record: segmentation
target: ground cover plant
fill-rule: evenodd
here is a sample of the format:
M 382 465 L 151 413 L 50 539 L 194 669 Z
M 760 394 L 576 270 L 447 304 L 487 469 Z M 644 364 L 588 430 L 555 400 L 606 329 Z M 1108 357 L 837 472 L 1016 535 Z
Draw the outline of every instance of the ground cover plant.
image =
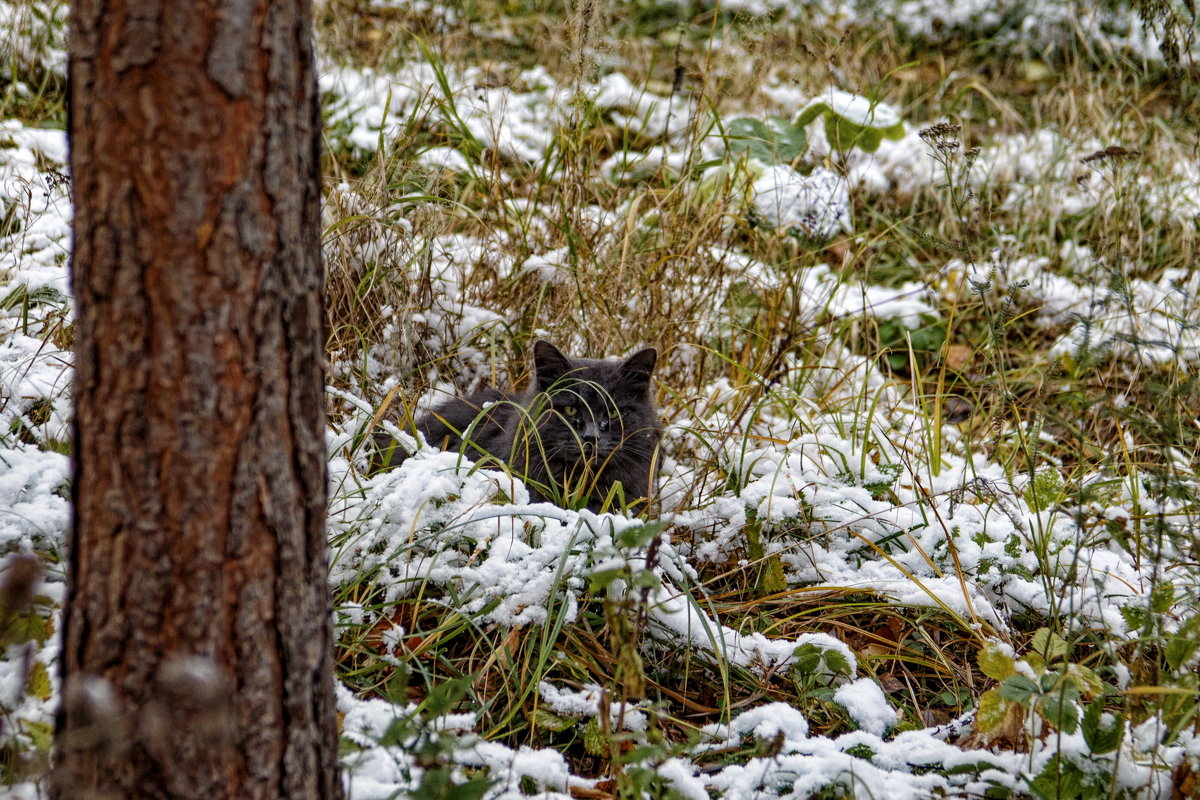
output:
M 352 797 L 1185 797 L 1197 795 L 1200 634 L 1200 382 L 1200 279 L 1195 268 L 1200 216 L 1194 10 L 1176 2 L 748 2 L 456 3 L 327 0 L 316 7 L 326 143 L 325 253 L 328 272 L 330 529 L 344 766 Z M 63 133 L 65 6 L 51 2 L 0 3 L 0 555 L 33 553 L 45 574 L 25 605 L 30 562 L 10 560 L 0 580 L 0 783 L 17 797 L 39 797 L 50 741 L 67 507 L 72 311 L 66 274 L 70 204 Z M 622 355 L 657 347 L 656 393 L 664 428 L 658 498 L 641 517 L 532 503 L 519 479 L 412 439 L 412 418 L 449 394 L 522 379 L 538 337 L 580 356 Z M 372 474 L 369 441 L 382 428 L 417 453 L 395 470 Z

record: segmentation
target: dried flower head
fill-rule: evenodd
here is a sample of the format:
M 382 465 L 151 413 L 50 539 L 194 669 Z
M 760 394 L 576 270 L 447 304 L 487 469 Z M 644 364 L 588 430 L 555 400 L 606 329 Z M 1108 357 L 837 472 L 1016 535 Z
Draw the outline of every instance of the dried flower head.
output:
M 1082 163 L 1087 164 L 1109 160 L 1115 160 L 1136 158 L 1142 154 L 1141 151 L 1128 149 L 1118 145 L 1111 145 L 1102 150 L 1094 152 L 1086 156 L 1081 159 Z
M 940 122 L 917 132 L 920 138 L 940 153 L 947 155 L 953 155 L 961 146 L 958 136 L 961 132 L 962 128 L 961 124 L 946 122 Z

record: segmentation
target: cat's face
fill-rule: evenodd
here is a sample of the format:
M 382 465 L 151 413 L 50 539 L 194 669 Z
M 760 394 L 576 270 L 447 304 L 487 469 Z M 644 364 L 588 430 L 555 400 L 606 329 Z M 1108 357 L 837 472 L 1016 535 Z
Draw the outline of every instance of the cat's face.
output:
M 657 351 L 649 347 L 620 362 L 568 358 L 551 344 L 539 340 L 534 347 L 536 406 L 537 427 L 547 461 L 560 467 L 585 466 L 591 471 L 628 469 L 630 465 L 648 464 L 659 437 L 659 428 L 651 397 L 651 377 L 657 358 Z

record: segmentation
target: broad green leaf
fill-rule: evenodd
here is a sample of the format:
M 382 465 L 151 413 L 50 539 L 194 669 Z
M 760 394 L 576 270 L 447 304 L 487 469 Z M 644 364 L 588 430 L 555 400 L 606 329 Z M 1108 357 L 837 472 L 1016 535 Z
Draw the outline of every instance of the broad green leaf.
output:
M 652 522 L 625 529 L 618 533 L 616 537 L 616 543 L 620 548 L 633 549 L 645 547 L 668 527 L 667 523 L 659 522 Z
M 543 707 L 538 707 L 534 714 L 534 722 L 537 727 L 548 730 L 558 732 L 568 729 L 575 724 L 576 720 L 572 718 L 561 716 Z
M 776 155 L 781 162 L 790 164 L 803 155 L 807 149 L 807 136 L 803 127 L 795 126 L 788 121 L 778 117 L 769 117 L 767 123 L 771 136 L 771 141 Z
M 1002 681 L 1016 674 L 1015 662 L 1012 656 L 1008 654 L 1002 646 L 994 642 L 990 642 L 978 653 L 977 662 L 980 669 L 986 676 L 998 681 Z
M 589 591 L 594 594 L 610 586 L 616 580 L 625 578 L 628 573 L 622 569 L 594 570 L 589 576 Z
M 496 781 L 485 778 L 475 778 L 467 782 L 454 786 L 446 791 L 445 796 L 446 800 L 478 800 L 483 797 Z
M 735 154 L 745 152 L 753 159 L 767 165 L 779 163 L 789 164 L 804 154 L 807 148 L 807 137 L 803 127 L 773 116 L 765 121 L 747 117 L 732 119 L 726 127 L 728 151 Z
M 19 726 L 22 732 L 29 737 L 36 749 L 44 752 L 49 750 L 53 742 L 53 727 L 49 724 L 22 718 L 17 720 Z
M 1178 670 L 1185 664 L 1189 662 L 1200 645 L 1200 641 L 1196 638 L 1195 633 L 1185 630 L 1168 637 L 1166 646 L 1164 650 L 1164 655 L 1168 665 L 1172 671 Z
M 43 643 L 52 631 L 52 626 L 48 625 L 46 619 L 33 610 L 26 610 L 8 619 L 5 627 L 0 632 L 0 647 L 32 641 Z
M 1085 666 L 1071 663 L 1067 668 L 1066 675 L 1074 684 L 1082 695 L 1089 698 L 1096 696 L 1103 692 L 1104 684 L 1098 675 L 1091 669 Z
M 1059 636 L 1044 627 L 1035 632 L 1032 642 L 1032 650 L 1042 656 L 1048 664 L 1065 657 L 1068 651 L 1068 644 Z
M 1154 587 L 1151 593 L 1151 600 L 1152 610 L 1157 614 L 1164 614 L 1170 611 L 1175 598 L 1175 588 L 1173 584 L 1165 582 Z
M 1128 627 L 1134 631 L 1144 631 L 1149 625 L 1152 618 L 1148 611 L 1144 606 L 1136 605 L 1127 605 L 1120 608 L 1120 612 Z
M 1004 680 L 998 688 L 999 695 L 1007 700 L 1014 701 L 1028 707 L 1034 697 L 1040 693 L 1040 686 L 1025 675 L 1015 674 Z
M 849 674 L 850 670 L 849 662 L 841 652 L 836 650 L 824 650 L 823 659 L 826 668 L 837 675 L 844 675 Z
M 658 575 L 651 570 L 638 570 L 632 577 L 631 583 L 634 588 L 655 590 L 661 587 L 661 581 Z
M 1119 747 L 1124 731 L 1124 719 L 1118 714 L 1113 716 L 1108 725 L 1103 725 L 1103 702 L 1100 698 L 1088 705 L 1081 721 L 1081 728 L 1085 741 L 1093 754 L 1102 754 L 1115 751 Z
M 822 660 L 822 651 L 813 644 L 809 643 L 798 646 L 793 653 L 796 660 L 792 668 L 798 672 L 805 675 L 810 675 L 816 672 L 820 667 Z
M 1038 710 L 1045 719 L 1058 730 L 1068 734 L 1073 733 L 1077 730 L 1079 722 L 1079 708 L 1072 699 L 1069 692 L 1060 691 L 1045 696 Z
M 44 701 L 50 698 L 52 691 L 49 674 L 45 664 L 36 660 L 31 666 L 26 684 L 26 692 L 30 695 Z
M 749 555 L 752 561 L 760 565 L 760 570 L 757 581 L 759 590 L 764 594 L 775 594 L 786 590 L 787 583 L 781 559 L 777 553 L 766 554 L 762 541 L 761 524 L 755 521 L 746 525 L 745 530 Z
M 1031 782 L 1030 787 L 1036 796 L 1043 800 L 1075 800 L 1081 797 L 1083 789 L 1083 776 L 1079 768 L 1067 760 L 1063 759 L 1056 753 L 1049 760 L 1039 775 Z
M 883 140 L 883 132 L 873 128 L 853 124 L 835 114 L 826 114 L 824 122 L 826 134 L 831 148 L 840 151 L 846 151 L 856 147 L 868 153 L 876 151 Z
M 981 696 L 975 717 L 975 722 L 980 732 L 987 734 L 997 729 L 1006 719 L 1011 703 L 1001 697 L 999 691 L 992 688 Z
M 788 585 L 782 561 L 778 553 L 770 553 L 762 564 L 758 579 L 759 590 L 765 595 L 777 594 L 787 590 Z
M 856 147 L 866 152 L 874 152 L 884 139 L 899 140 L 905 135 L 904 125 L 898 114 L 889 106 L 862 96 L 831 89 L 811 101 L 794 117 L 793 125 L 802 128 L 823 115 L 826 135 L 832 149 L 843 151 Z

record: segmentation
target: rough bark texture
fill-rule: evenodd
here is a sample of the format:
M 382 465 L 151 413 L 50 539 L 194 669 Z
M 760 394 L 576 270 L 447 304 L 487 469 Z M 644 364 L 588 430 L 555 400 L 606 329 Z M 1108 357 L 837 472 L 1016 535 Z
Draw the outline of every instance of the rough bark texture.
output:
M 70 159 L 75 199 L 73 283 L 77 306 L 75 512 L 71 534 L 62 662 L 64 687 L 53 792 L 58 797 L 336 798 L 342 795 L 337 771 L 325 528 L 322 271 L 319 248 L 319 124 L 308 0 L 73 0 L 71 11 Z

